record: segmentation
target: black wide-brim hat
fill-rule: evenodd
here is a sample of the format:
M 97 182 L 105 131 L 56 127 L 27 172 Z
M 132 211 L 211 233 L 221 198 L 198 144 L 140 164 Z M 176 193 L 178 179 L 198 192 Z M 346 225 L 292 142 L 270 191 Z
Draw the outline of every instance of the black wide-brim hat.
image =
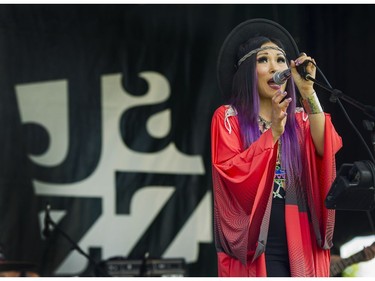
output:
M 284 45 L 284 51 L 286 52 L 288 60 L 297 58 L 299 54 L 298 48 L 293 38 L 287 30 L 279 24 L 273 21 L 266 19 L 259 18 L 248 20 L 240 24 L 233 29 L 226 38 L 219 53 L 217 64 L 217 77 L 220 89 L 225 99 L 229 98 L 231 93 L 233 77 L 236 70 L 237 58 L 237 52 L 240 45 L 252 37 L 263 36 L 270 38 L 277 39 Z

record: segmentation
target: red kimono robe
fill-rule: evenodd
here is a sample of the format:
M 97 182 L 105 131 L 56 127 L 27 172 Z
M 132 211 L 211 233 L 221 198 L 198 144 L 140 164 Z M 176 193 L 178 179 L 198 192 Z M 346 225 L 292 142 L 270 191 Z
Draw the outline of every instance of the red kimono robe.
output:
M 243 151 L 239 123 L 235 112 L 230 106 L 222 106 L 215 111 L 212 119 L 211 130 L 212 168 L 214 203 L 214 228 L 215 242 L 218 258 L 218 276 L 240 276 L 267 277 L 265 251 L 272 200 L 272 194 L 278 145 L 273 143 L 273 138 L 271 130 L 266 131 L 247 149 Z M 342 147 L 342 141 L 332 125 L 330 115 L 325 114 L 325 135 L 324 156 L 320 157 L 316 154 L 310 131 L 307 114 L 300 110 L 294 115 L 302 131 L 300 142 L 302 146 L 301 153 L 306 185 L 302 187 L 287 186 L 287 192 L 285 202 L 285 222 L 291 273 L 291 277 L 329 277 L 330 259 L 330 249 L 332 245 L 335 211 L 325 208 L 324 201 L 336 174 L 335 159 L 335 153 Z

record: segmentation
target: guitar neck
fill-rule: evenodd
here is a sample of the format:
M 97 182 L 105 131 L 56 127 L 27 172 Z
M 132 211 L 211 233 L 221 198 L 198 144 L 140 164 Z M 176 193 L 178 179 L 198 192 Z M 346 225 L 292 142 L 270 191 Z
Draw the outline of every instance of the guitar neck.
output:
M 341 259 L 331 266 L 331 276 L 335 276 L 339 274 L 344 271 L 345 268 L 353 264 L 361 262 L 366 260 L 364 254 L 363 250 L 347 258 Z

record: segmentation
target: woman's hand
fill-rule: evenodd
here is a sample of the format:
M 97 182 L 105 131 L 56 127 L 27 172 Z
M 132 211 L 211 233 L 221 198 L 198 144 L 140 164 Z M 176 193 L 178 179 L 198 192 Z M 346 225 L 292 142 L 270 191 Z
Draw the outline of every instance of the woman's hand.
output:
M 291 70 L 293 78 L 294 81 L 302 97 L 305 98 L 312 94 L 314 91 L 313 86 L 313 82 L 309 80 L 305 80 L 298 72 L 297 70 L 297 66 L 301 65 L 306 61 L 312 61 L 313 63 L 309 62 L 306 66 L 306 72 L 310 74 L 313 78 L 315 78 L 316 72 L 316 68 L 314 64 L 315 60 L 304 53 L 301 53 L 301 54 L 295 61 L 291 60 Z
M 272 110 L 271 121 L 272 123 L 271 128 L 274 140 L 274 142 L 276 142 L 284 132 L 287 116 L 287 109 L 289 105 L 292 100 L 292 98 L 288 98 L 284 99 L 287 93 L 285 92 L 277 91 L 273 98 L 272 99 Z

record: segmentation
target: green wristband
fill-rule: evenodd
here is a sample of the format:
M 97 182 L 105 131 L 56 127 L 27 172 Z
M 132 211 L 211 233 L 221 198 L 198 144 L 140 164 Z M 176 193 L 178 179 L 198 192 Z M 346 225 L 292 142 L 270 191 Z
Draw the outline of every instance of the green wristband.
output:
M 314 90 L 313 94 L 310 95 L 306 98 L 302 98 L 301 102 L 307 114 L 315 114 L 322 113 L 323 111 L 316 93 Z

